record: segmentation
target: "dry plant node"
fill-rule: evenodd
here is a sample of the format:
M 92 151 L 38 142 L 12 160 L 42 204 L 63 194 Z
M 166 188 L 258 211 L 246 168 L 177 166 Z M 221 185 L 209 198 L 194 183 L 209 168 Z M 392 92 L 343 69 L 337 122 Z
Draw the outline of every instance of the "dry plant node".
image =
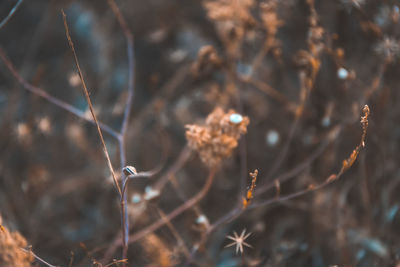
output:
M 368 117 L 370 113 L 370 109 L 369 109 L 368 105 L 365 105 L 363 109 L 364 116 L 361 117 L 362 131 L 363 131 L 361 137 L 360 144 L 356 147 L 348 158 L 344 160 L 342 164 L 342 168 L 340 172 L 341 173 L 345 171 L 351 167 L 354 163 L 361 149 L 365 147 L 365 141 L 368 125 Z
M 214 47 L 210 45 L 206 45 L 206 46 L 201 47 L 198 53 L 197 60 L 192 64 L 191 69 L 192 72 L 195 77 L 199 76 L 203 74 L 207 74 L 219 67 L 222 63 L 222 59 L 218 56 L 217 52 Z
M 256 182 L 258 174 L 258 170 L 256 168 L 253 173 L 249 172 L 250 177 L 252 177 L 252 181 L 250 186 L 248 190 L 247 189 L 246 197 L 243 197 L 242 199 L 243 209 L 246 209 L 249 204 L 250 204 L 252 199 L 253 199 L 254 195 L 254 191 L 256 186 Z

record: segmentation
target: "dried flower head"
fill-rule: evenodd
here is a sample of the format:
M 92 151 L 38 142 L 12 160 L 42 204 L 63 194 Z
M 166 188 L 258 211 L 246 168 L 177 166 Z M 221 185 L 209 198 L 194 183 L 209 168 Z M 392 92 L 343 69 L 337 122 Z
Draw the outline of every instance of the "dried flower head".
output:
M 229 157 L 236 146 L 241 135 L 246 133 L 249 122 L 248 117 L 238 114 L 232 110 L 226 113 L 220 108 L 216 108 L 212 113 L 208 115 L 205 126 L 193 125 L 186 125 L 186 139 L 187 137 L 189 147 L 197 151 L 200 155 L 201 160 L 209 167 L 214 167 L 220 164 L 223 159 Z
M 283 21 L 279 19 L 277 12 L 277 6 L 278 2 L 274 1 L 273 1 L 265 3 L 266 2 L 264 2 L 260 4 L 261 12 L 261 18 L 263 22 L 264 26 L 268 33 L 268 35 L 272 36 L 276 35 L 276 34 L 278 30 L 284 23 Z
M 229 0 L 204 0 L 203 4 L 207 12 L 208 17 L 215 23 L 218 32 L 228 52 L 232 57 L 239 53 L 239 48 L 245 36 L 246 30 L 256 25 L 256 21 L 251 13 L 251 9 L 254 5 L 255 0 L 237 0 L 233 1 Z
M 378 54 L 382 55 L 388 62 L 392 61 L 400 55 L 400 46 L 398 41 L 392 38 L 386 37 L 376 45 L 375 50 Z
M 254 19 L 251 14 L 250 10 L 254 5 L 254 0 L 238 0 L 234 1 L 228 0 L 218 0 L 216 1 L 204 1 L 204 7 L 206 8 L 208 17 L 213 20 L 217 21 L 234 20 L 239 20 L 243 22 L 246 22 L 250 24 L 254 24 Z
M 0 266 L 17 267 L 25 267 L 32 266 L 34 259 L 32 254 L 25 252 L 21 249 L 27 247 L 27 242 L 25 238 L 18 232 L 11 232 L 5 227 L 0 225 Z M 0 218 L 0 224 L 1 222 L 1 216 Z

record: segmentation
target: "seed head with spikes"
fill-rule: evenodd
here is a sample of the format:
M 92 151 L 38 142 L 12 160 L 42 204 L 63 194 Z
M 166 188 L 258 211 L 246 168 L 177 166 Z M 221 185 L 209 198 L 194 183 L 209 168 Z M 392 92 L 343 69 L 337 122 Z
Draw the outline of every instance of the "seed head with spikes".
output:
M 228 247 L 232 247 L 230 246 L 236 245 L 236 253 L 238 253 L 240 251 L 241 254 L 243 254 L 243 246 L 249 247 L 252 248 L 252 246 L 246 242 L 245 241 L 251 234 L 252 233 L 247 233 L 246 235 L 246 229 L 243 229 L 243 230 L 240 235 L 240 237 L 234 230 L 234 236 L 225 236 L 229 239 L 235 241 L 225 246 L 225 248 Z

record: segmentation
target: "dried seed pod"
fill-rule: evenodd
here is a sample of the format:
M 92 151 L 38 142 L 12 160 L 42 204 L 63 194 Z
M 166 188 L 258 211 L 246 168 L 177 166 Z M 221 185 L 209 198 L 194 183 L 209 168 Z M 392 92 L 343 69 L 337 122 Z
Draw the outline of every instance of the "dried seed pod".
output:
M 122 169 L 125 175 L 127 176 L 132 175 L 136 175 L 137 173 L 136 169 L 132 166 L 127 166 Z

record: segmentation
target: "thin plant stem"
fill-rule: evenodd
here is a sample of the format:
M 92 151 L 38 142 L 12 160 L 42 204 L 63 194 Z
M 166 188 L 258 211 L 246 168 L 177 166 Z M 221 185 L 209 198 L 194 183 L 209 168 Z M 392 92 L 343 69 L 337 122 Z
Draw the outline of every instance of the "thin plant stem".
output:
M 187 146 L 185 146 L 181 151 L 178 157 L 171 167 L 169 167 L 165 174 L 158 179 L 153 188 L 156 190 L 161 192 L 161 191 L 168 181 L 173 174 L 183 167 L 192 154 L 192 150 Z
M 92 119 L 85 116 L 85 113 L 73 106 L 65 102 L 50 95 L 42 89 L 34 86 L 28 83 L 18 72 L 15 67 L 5 54 L 4 50 L 0 46 L 0 57 L 7 67 L 12 74 L 25 89 L 36 95 L 45 99 L 49 102 L 75 115 L 81 119 L 94 124 L 96 123 Z M 102 122 L 98 122 L 101 129 L 115 138 L 119 138 L 119 133 L 117 132 L 107 125 L 103 124 Z
M 127 25 L 125 20 L 121 12 L 118 7 L 113 0 L 108 0 L 108 3 L 117 19 L 119 24 L 123 31 L 126 39 L 127 52 L 128 56 L 128 68 L 129 72 L 128 85 L 128 97 L 124 112 L 124 116 L 122 120 L 121 135 L 119 139 L 120 148 L 120 154 L 121 170 L 126 164 L 125 141 L 126 132 L 128 128 L 128 124 L 135 90 L 134 89 L 135 77 L 134 73 L 135 65 L 133 44 L 134 40 L 133 36 Z M 122 193 L 121 202 L 122 215 L 123 227 L 123 237 L 122 257 L 123 259 L 127 258 L 128 252 L 129 219 L 127 215 L 128 215 L 127 197 L 125 193 Z M 123 172 L 122 177 L 123 184 L 126 184 L 127 178 Z
M 56 266 L 51 264 L 47 262 L 43 259 L 41 258 L 37 255 L 30 249 L 21 248 L 21 250 L 22 250 L 27 253 L 32 255 L 36 260 L 46 265 L 46 266 L 53 267 L 58 267 L 60 266 Z
M 121 188 L 120 187 L 115 175 L 106 145 L 96 116 L 94 112 L 94 109 L 90 99 L 89 93 L 85 82 L 83 76 L 72 40 L 70 36 L 69 29 L 67 24 L 66 15 L 62 8 L 61 13 L 62 11 L 64 25 L 68 42 L 73 54 L 78 73 L 82 84 L 82 89 L 89 107 L 92 116 L 97 128 L 97 131 L 99 135 L 102 145 L 103 151 L 107 161 L 108 166 L 112 175 L 114 182 L 120 196 L 122 196 Z
M 124 173 L 125 172 L 121 172 L 122 177 L 121 178 L 123 186 L 122 193 L 120 199 L 121 224 L 122 226 L 122 239 L 123 243 L 122 250 L 122 259 L 126 259 L 127 257 L 128 246 L 129 224 L 129 219 L 127 215 L 128 214 L 127 203 L 126 187 L 128 183 L 129 179 L 127 179 Z M 125 146 L 125 140 L 123 136 L 122 136 L 118 139 L 119 143 L 120 159 L 121 169 L 126 165 Z
M 149 234 L 155 231 L 169 222 L 176 217 L 196 204 L 202 199 L 203 199 L 211 187 L 216 173 L 216 169 L 212 169 L 209 173 L 207 180 L 203 187 L 196 195 L 189 199 L 180 206 L 171 212 L 149 226 L 140 231 L 129 236 L 129 243 L 133 243 L 139 240 Z M 119 239 L 117 239 L 109 246 L 108 250 L 105 255 L 105 261 L 108 261 L 112 256 L 114 252 L 118 247 L 122 245 Z
M 129 243 L 132 243 L 140 239 L 146 235 L 150 233 L 155 231 L 185 211 L 193 206 L 201 200 L 207 193 L 211 187 L 215 176 L 216 170 L 211 170 L 205 183 L 202 189 L 194 196 L 188 200 L 180 206 L 164 217 L 164 219 L 158 221 L 149 226 L 142 230 L 129 236 Z
M 238 202 L 242 203 L 242 197 L 246 190 L 247 182 L 247 146 L 245 136 L 242 136 L 239 141 L 239 145 L 240 167 L 240 189 L 238 193 L 239 197 L 238 198 Z M 237 86 L 233 86 L 235 92 L 234 97 L 236 104 L 237 110 L 242 114 L 244 113 L 243 102 L 241 98 L 240 91 L 241 90 L 238 90 Z M 227 71 L 227 76 L 232 80 L 232 84 L 236 84 L 233 81 L 238 78 L 239 75 L 233 75 L 234 72 L 230 71 Z
M 128 27 L 126 22 L 116 3 L 112 0 L 108 0 L 108 3 L 117 19 L 126 39 L 127 44 L 128 64 L 128 69 L 129 73 L 128 80 L 128 91 L 127 102 L 125 106 L 120 135 L 119 142 L 120 148 L 120 158 L 121 170 L 126 164 L 125 139 L 133 101 L 134 95 L 134 83 L 135 77 L 134 73 L 135 69 L 134 50 L 133 48 L 134 42 L 134 38 L 131 32 Z M 121 198 L 121 207 L 123 226 L 123 248 L 122 257 L 123 259 L 127 258 L 128 244 L 129 226 L 128 209 L 126 204 L 127 202 L 127 196 L 123 191 Z M 122 180 L 124 185 L 126 185 L 127 178 L 123 172 L 122 174 Z
M 268 84 L 262 81 L 256 79 L 252 77 L 244 77 L 240 75 L 236 75 L 239 81 L 250 85 L 267 95 L 279 102 L 285 105 L 288 109 L 289 110 L 293 112 L 296 104 L 292 102 L 283 94 Z
M 8 24 L 7 23 L 18 9 L 23 2 L 23 0 L 18 0 L 16 4 L 14 6 L 10 11 L 8 15 L 0 22 L 0 30 L 4 25 Z
M 257 188 L 255 195 L 259 195 L 274 187 L 275 185 L 275 181 L 278 181 L 280 183 L 284 182 L 294 177 L 306 168 L 322 154 L 326 150 L 328 146 L 337 136 L 342 129 L 342 127 L 333 130 L 333 134 L 329 136 L 321 142 L 314 152 L 307 158 L 302 162 L 297 165 L 292 169 L 284 173 L 279 175 L 270 182 L 265 184 L 260 184 Z M 264 178 L 261 180 L 265 181 L 268 179 Z
M 169 221 L 167 221 L 167 226 L 170 230 L 173 235 L 177 241 L 178 242 L 178 246 L 181 247 L 186 257 L 189 257 L 190 253 L 185 243 L 185 242 L 174 225 Z M 165 220 L 166 220 L 166 214 L 159 208 L 157 208 L 158 213 L 159 213 L 161 218 Z
M 127 227 L 128 218 L 127 218 L 126 197 L 122 192 L 118 182 L 116 178 L 108 152 L 101 131 L 100 127 L 98 125 L 97 119 L 94 112 L 89 95 L 80 67 L 74 47 L 72 40 L 70 36 L 65 14 L 62 9 L 64 24 L 68 41 L 74 56 L 75 63 L 82 83 L 83 89 L 84 94 L 89 106 L 92 115 L 97 127 L 98 133 L 100 137 L 104 154 L 105 154 L 110 171 L 111 171 L 114 183 L 118 191 L 120 197 L 121 215 L 122 237 L 123 249 L 123 259 L 126 259 L 127 247 L 126 237 L 127 235 L 127 231 L 129 231 L 129 224 Z M 122 155 L 124 154 L 124 150 L 122 149 L 124 146 L 123 137 L 120 135 L 118 139 L 120 146 L 120 150 Z M 123 157 L 120 162 L 125 161 L 125 158 Z M 123 180 L 125 182 L 125 176 Z

